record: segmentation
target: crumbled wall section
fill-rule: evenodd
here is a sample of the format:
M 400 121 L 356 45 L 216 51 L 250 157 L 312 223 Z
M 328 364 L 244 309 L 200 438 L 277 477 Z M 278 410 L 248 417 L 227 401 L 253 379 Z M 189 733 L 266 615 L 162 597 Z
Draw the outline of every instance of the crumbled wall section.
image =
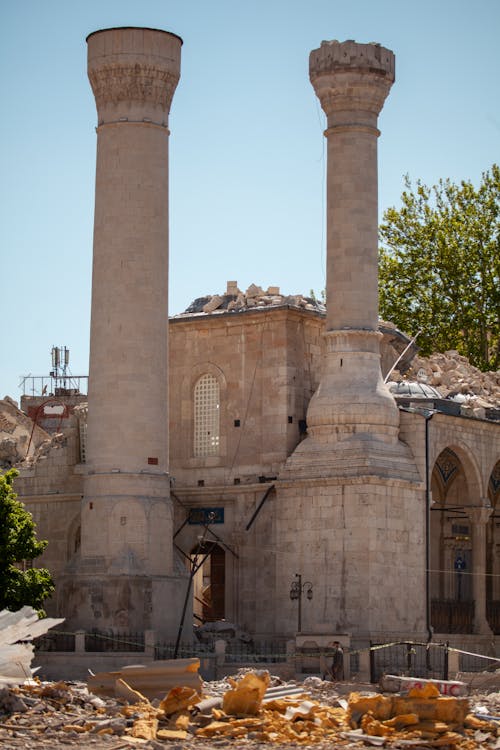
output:
M 415 356 L 403 379 L 420 381 L 436 388 L 443 398 L 448 398 L 461 403 L 461 415 L 481 418 L 500 420 L 500 372 L 482 372 L 471 364 L 467 359 L 454 350 L 443 353 L 433 353 L 429 358 Z M 396 381 L 402 380 L 401 374 L 396 372 L 391 375 L 391 380 Z
M 6 470 L 13 466 L 18 466 L 26 459 L 31 459 L 42 443 L 50 437 L 47 432 L 38 426 L 34 425 L 33 421 L 20 410 L 16 402 L 8 396 L 0 401 L 0 470 Z
M 183 317 L 189 315 L 203 315 L 217 313 L 226 313 L 231 312 L 236 313 L 257 308 L 264 308 L 272 306 L 290 306 L 319 312 L 324 315 L 326 311 L 324 303 L 312 297 L 306 297 L 300 294 L 294 295 L 284 295 L 280 293 L 280 288 L 276 286 L 270 286 L 264 291 L 259 285 L 251 284 L 244 293 L 238 287 L 236 281 L 228 281 L 225 294 L 208 295 L 195 299 L 185 311 L 176 317 Z

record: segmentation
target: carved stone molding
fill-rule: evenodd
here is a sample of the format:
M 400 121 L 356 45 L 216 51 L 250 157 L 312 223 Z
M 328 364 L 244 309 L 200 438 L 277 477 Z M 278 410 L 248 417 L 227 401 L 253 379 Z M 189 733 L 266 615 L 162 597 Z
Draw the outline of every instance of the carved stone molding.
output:
M 125 121 L 134 122 L 149 121 L 166 126 L 173 95 L 180 77 L 181 50 L 182 40 L 175 35 L 161 30 L 132 27 L 102 29 L 87 36 L 88 50 L 88 76 L 96 101 L 99 125 L 112 122 Z
M 137 63 L 129 66 L 123 64 L 100 66 L 99 68 L 89 69 L 89 78 L 95 98 L 98 112 L 108 103 L 116 104 L 123 102 L 147 103 L 160 108 L 168 114 L 179 76 L 163 68 L 152 65 L 141 65 Z

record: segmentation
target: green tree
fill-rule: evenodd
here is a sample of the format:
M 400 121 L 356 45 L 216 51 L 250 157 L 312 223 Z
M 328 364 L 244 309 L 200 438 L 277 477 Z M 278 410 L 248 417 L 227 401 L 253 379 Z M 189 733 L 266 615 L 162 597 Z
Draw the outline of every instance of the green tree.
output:
M 0 476 L 0 610 L 7 609 L 15 612 L 25 605 L 29 605 L 43 614 L 42 604 L 54 590 L 54 584 L 49 571 L 43 568 L 23 567 L 41 554 L 47 545 L 47 541 L 39 541 L 36 537 L 36 526 L 31 515 L 17 498 L 16 494 L 13 490 L 13 480 L 18 474 L 18 470 L 12 469 Z
M 413 334 L 420 330 L 418 343 L 423 355 L 455 348 L 481 370 L 496 370 L 500 364 L 500 168 L 495 164 L 484 174 L 477 190 L 468 180 L 457 185 L 446 179 L 429 188 L 418 180 L 414 186 L 406 176 L 401 209 L 389 208 L 385 213 L 379 230 L 381 243 L 379 273 L 381 317 L 391 321 L 406 333 Z

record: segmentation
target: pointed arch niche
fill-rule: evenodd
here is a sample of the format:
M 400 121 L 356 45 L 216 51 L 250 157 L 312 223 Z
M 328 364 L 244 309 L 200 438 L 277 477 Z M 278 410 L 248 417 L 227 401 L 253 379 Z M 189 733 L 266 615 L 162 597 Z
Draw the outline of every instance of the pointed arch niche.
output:
M 492 508 L 492 513 L 487 526 L 486 549 L 486 587 L 487 615 L 490 626 L 495 635 L 500 635 L 500 460 L 498 460 L 491 473 L 488 484 L 488 494 L 487 498 Z
M 437 457 L 432 471 L 431 480 L 432 503 L 431 510 L 431 572 L 430 576 L 431 598 L 431 622 L 435 632 L 448 633 L 467 633 L 473 631 L 474 615 L 474 608 L 472 578 L 472 537 L 471 522 L 468 515 L 468 509 L 473 503 L 471 497 L 471 489 L 467 471 L 461 456 L 450 447 L 446 447 Z

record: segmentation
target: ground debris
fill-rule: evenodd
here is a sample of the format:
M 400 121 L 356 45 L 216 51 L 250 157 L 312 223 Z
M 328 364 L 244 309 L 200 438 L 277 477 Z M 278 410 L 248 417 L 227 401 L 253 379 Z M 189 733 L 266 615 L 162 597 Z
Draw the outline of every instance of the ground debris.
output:
M 6 609 L 0 611 L 0 685 L 10 686 L 25 682 L 26 678 L 32 676 L 31 664 L 34 652 L 34 648 L 31 642 L 34 638 L 44 634 L 51 628 L 63 622 L 65 619 L 44 618 L 40 619 L 37 612 L 31 607 L 25 606 L 14 613 Z
M 342 748 L 353 750 L 378 746 L 393 750 L 441 747 L 453 750 L 500 750 L 500 691 L 457 698 L 440 695 L 436 688 L 428 685 L 404 694 L 382 693 L 352 685 L 308 679 L 303 682 L 284 683 L 279 691 L 274 689 L 280 681 L 265 672 L 242 670 L 238 675 L 216 682 L 204 682 L 201 693 L 182 686 L 168 690 L 162 700 L 148 698 L 124 684 L 119 695 L 95 697 L 83 683 L 30 681 L 25 685 L 3 689 L 0 707 L 0 747 L 5 750 L 28 747 L 38 750 L 49 748 L 56 750 L 70 746 L 82 750 L 122 750 L 139 747 L 149 750 L 210 750 L 235 744 L 240 748 L 254 746 L 261 750 L 313 747 L 319 750 Z
M 170 688 L 180 687 L 188 687 L 197 692 L 201 693 L 202 680 L 198 673 L 200 662 L 198 658 L 186 658 L 173 660 L 158 660 L 149 665 L 131 665 L 117 671 L 97 673 L 90 676 L 88 680 L 88 687 L 95 695 L 104 696 L 113 696 L 123 694 L 123 690 L 129 689 L 150 699 L 157 697 L 164 697 Z

